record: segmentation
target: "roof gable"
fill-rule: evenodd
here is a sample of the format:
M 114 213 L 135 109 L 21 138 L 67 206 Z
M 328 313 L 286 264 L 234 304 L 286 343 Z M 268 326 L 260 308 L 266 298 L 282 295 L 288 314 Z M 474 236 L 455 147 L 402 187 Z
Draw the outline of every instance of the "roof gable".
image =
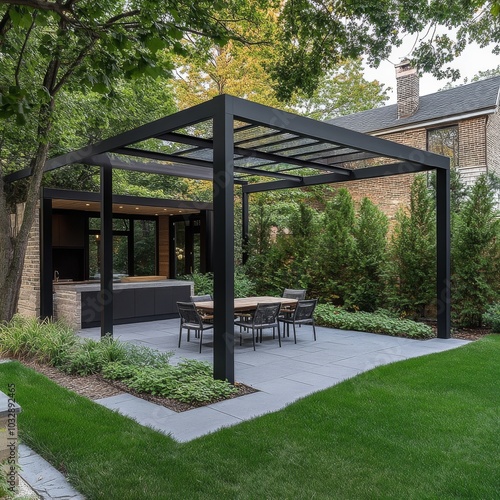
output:
M 399 119 L 397 117 L 397 104 L 390 105 L 332 119 L 328 123 L 360 132 L 373 132 L 437 120 L 437 119 L 448 118 L 474 112 L 494 109 L 498 104 L 500 84 L 500 76 L 497 76 L 469 84 L 423 96 L 419 100 L 419 107 L 416 113 L 411 116 Z

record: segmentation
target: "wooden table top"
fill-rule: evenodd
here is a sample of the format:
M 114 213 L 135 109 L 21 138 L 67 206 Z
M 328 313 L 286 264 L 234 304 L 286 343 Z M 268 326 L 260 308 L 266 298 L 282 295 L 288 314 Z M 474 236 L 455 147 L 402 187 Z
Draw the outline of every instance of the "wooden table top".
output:
M 288 298 L 263 296 L 265 297 L 250 297 L 234 299 L 234 311 L 239 312 L 255 310 L 257 308 L 257 304 L 261 303 L 266 304 L 279 302 L 283 305 L 293 305 L 297 303 L 297 300 Z M 213 313 L 214 305 L 214 301 L 205 301 L 201 302 L 196 302 L 196 308 L 203 309 L 204 311 Z

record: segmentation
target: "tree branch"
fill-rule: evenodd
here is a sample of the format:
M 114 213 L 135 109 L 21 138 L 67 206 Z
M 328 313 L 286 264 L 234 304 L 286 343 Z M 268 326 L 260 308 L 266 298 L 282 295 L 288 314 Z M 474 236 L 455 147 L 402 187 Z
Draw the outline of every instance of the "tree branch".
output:
M 53 96 L 58 93 L 62 86 L 64 85 L 80 64 L 88 53 L 94 46 L 98 37 L 94 36 L 87 46 L 82 49 L 78 55 L 73 61 L 54 87 L 51 93 L 52 97 Z
M 104 23 L 103 27 L 108 27 L 120 20 L 124 18 L 136 16 L 136 15 L 140 14 L 140 10 L 139 9 L 135 9 L 135 10 L 124 12 L 109 19 Z
M 0 22 L 0 36 L 3 37 L 10 27 L 10 9 L 8 8 Z
M 25 50 L 31 33 L 35 25 L 36 17 L 37 13 L 36 10 L 33 14 L 33 19 L 31 24 L 26 33 L 24 42 L 23 42 L 16 67 L 15 74 L 15 81 L 17 86 L 20 86 L 19 79 L 19 74 L 21 67 Z
M 35 9 L 47 11 L 51 11 L 56 13 L 62 18 L 71 23 L 71 20 L 67 17 L 67 13 L 71 13 L 71 10 L 64 6 L 58 3 L 44 1 L 42 0 L 0 0 L 0 4 L 13 5 L 23 6 L 28 7 Z

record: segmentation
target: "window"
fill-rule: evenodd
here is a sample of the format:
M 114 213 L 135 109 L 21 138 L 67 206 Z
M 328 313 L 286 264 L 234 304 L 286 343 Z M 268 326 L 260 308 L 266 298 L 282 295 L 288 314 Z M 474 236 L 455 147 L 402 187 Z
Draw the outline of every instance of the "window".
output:
M 459 139 L 458 126 L 451 126 L 449 127 L 427 130 L 427 150 L 431 152 L 449 157 L 451 161 L 450 163 L 452 168 L 459 166 Z
M 140 276 L 156 274 L 156 254 L 157 250 L 156 233 L 156 220 L 151 217 L 132 217 L 113 217 L 113 274 L 118 275 L 131 275 Z M 100 219 L 96 217 L 88 217 L 88 274 L 90 278 L 98 276 L 100 267 Z

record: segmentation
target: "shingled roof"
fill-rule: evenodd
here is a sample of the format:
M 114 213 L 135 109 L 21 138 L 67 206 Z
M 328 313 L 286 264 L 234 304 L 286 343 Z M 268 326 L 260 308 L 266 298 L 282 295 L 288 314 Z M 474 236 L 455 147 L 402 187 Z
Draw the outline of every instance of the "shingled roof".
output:
M 491 78 L 424 96 L 419 97 L 419 107 L 416 113 L 411 116 L 399 119 L 397 117 L 397 104 L 390 105 L 332 119 L 328 123 L 360 132 L 369 133 L 415 125 L 446 118 L 452 119 L 467 114 L 482 111 L 492 113 L 499 104 L 500 76 Z

